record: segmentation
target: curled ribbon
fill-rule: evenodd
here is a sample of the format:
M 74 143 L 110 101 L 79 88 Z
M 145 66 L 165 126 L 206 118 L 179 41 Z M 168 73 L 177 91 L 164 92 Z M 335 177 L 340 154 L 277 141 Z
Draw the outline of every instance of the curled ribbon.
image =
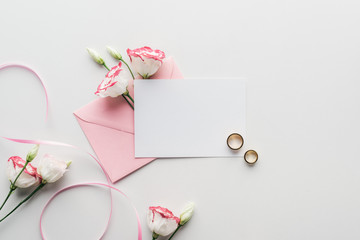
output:
M 102 183 L 93 182 L 77 184 L 71 185 L 60 190 L 55 193 L 48 201 L 45 205 L 41 213 L 40 220 L 40 233 L 43 240 L 45 240 L 45 236 L 43 232 L 42 223 L 42 219 L 45 211 L 52 200 L 62 192 L 78 187 L 93 185 L 101 186 L 106 187 L 110 189 L 111 202 L 110 207 L 110 213 L 108 221 L 104 231 L 99 239 L 102 239 L 106 233 L 108 229 L 110 222 L 112 214 L 113 206 L 112 190 L 118 191 L 120 193 L 128 199 L 135 212 L 137 218 L 138 236 L 138 240 L 142 240 L 142 232 L 140 220 L 139 215 L 134 205 L 130 200 L 127 195 L 118 189 L 110 185 L 110 179 L 108 175 L 103 167 L 101 163 L 95 156 L 90 153 L 85 151 L 91 157 L 98 163 L 106 177 L 108 184 Z M 0 136 L 2 138 L 6 140 L 19 143 L 30 144 L 39 144 L 57 146 L 67 147 L 79 150 L 81 150 L 81 148 L 70 144 L 53 141 L 39 140 L 34 140 L 16 139 Z M 31 68 L 24 65 L 18 64 L 0 64 L 0 70 L 11 67 L 16 67 L 25 69 L 31 72 L 36 75 L 40 82 L 44 90 L 46 98 L 46 120 L 48 116 L 49 103 L 47 91 L 44 83 L 39 75 Z
M 19 64 L 1 64 L 0 66 L 0 70 L 2 70 L 8 68 L 16 67 L 17 68 L 21 68 L 29 71 L 35 75 L 39 80 L 43 88 L 45 94 L 46 100 L 46 121 L 48 117 L 49 104 L 48 95 L 48 94 L 44 83 L 40 76 L 31 68 L 25 65 Z
M 138 239 L 141 240 L 142 238 L 142 234 L 140 220 L 138 213 L 134 205 L 130 200 L 126 194 L 125 194 L 120 190 L 110 185 L 102 183 L 95 182 L 89 183 L 83 183 L 71 185 L 60 190 L 53 195 L 48 201 L 45 205 L 41 213 L 40 220 L 40 229 L 42 238 L 45 239 L 42 229 L 42 220 L 44 213 L 48 206 L 56 196 L 63 192 L 77 187 L 90 186 L 102 186 L 116 191 L 123 195 L 124 197 L 130 201 L 130 203 L 136 214 L 136 216 L 138 223 Z M 101 238 L 104 236 L 105 232 L 104 233 Z M 105 227 L 108 228 L 108 225 Z

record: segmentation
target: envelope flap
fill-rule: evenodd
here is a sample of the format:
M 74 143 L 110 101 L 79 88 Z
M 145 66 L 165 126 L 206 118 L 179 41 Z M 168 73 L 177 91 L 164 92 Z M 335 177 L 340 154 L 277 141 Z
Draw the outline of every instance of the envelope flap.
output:
M 95 124 L 114 129 L 119 130 L 130 133 L 134 133 L 134 113 L 132 109 L 128 105 L 122 97 L 112 98 L 108 97 L 106 98 L 99 98 L 93 101 L 81 108 L 74 112 L 77 117 L 86 122 Z
M 99 98 L 77 110 L 74 113 L 77 117 L 87 122 L 122 131 L 130 133 L 134 133 L 134 111 L 127 104 L 122 96 L 114 98 L 109 97 L 103 98 Z M 155 79 L 162 79 L 183 78 L 173 59 L 171 57 L 165 59 L 161 67 L 158 71 L 152 78 Z M 134 96 L 133 81 L 130 81 L 129 84 L 128 89 L 131 95 Z

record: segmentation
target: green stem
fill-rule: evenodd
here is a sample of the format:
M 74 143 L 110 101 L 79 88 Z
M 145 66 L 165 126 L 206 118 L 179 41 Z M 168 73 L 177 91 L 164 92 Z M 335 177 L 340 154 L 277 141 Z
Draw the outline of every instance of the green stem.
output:
M 20 172 L 17 176 L 14 181 L 11 185 L 11 188 L 15 187 L 15 184 L 18 179 L 23 172 L 26 168 L 29 162 L 27 160 L 24 166 Z
M 131 104 L 126 97 L 127 96 L 129 95 L 124 96 L 126 95 L 122 95 L 123 97 L 132 109 L 134 110 L 134 108 Z
M 108 67 L 105 63 L 105 61 L 103 65 L 109 72 L 110 70 Z
M 133 80 L 135 80 L 134 74 L 133 73 L 131 69 L 127 63 L 121 58 L 120 61 L 124 63 L 126 65 L 130 72 L 132 76 Z
M 176 232 L 183 226 L 179 224 L 177 228 L 174 232 L 170 237 L 168 240 L 171 240 L 172 238 L 176 233 Z
M 121 96 L 123 96 L 123 97 L 132 109 L 134 109 L 134 108 L 131 104 L 126 97 L 127 96 L 129 96 L 129 93 L 126 94 Z M 105 63 L 105 61 L 103 65 L 109 72 L 110 70 Z M 130 99 L 132 99 L 131 96 Z
M 126 97 L 127 95 L 134 104 L 134 101 L 130 94 L 131 93 L 127 93 Z
M 46 184 L 46 181 L 45 183 L 41 183 L 30 195 L 23 200 L 10 212 L 4 217 L 0 220 L 1 223 L 4 220 L 16 210 L 23 204 L 27 201 L 38 191 L 43 188 Z
M 13 191 L 15 191 L 16 187 L 14 190 L 14 188 L 10 188 L 10 190 L 5 200 L 1 206 L 0 208 L 0 212 L 1 210 L 9 198 Z
M 0 210 L 2 209 L 5 204 L 8 200 L 10 196 L 16 189 L 17 188 L 15 184 L 18 179 L 22 173 L 23 173 L 27 166 L 29 162 L 30 161 L 26 161 L 26 162 L 21 170 L 15 179 L 14 182 L 11 182 L 10 189 L 10 190 L 6 198 L 0 208 Z

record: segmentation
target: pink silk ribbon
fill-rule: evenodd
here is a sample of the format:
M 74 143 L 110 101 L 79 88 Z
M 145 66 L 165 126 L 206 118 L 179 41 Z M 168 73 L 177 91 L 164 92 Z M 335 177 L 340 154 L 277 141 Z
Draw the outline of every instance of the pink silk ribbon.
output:
M 40 222 L 40 230 L 42 238 L 45 239 L 42 229 L 42 220 L 44 213 L 48 206 L 53 200 L 56 196 L 63 192 L 77 187 L 90 186 L 102 186 L 116 191 L 123 195 L 130 203 L 136 214 L 138 231 L 138 240 L 142 240 L 142 232 L 141 228 L 140 219 L 137 211 L 135 206 L 131 201 L 126 194 L 125 194 L 120 190 L 108 184 L 101 183 L 97 182 L 86 182 L 88 183 L 83 183 L 71 185 L 60 190 L 55 193 L 48 201 L 45 205 L 41 213 Z M 104 232 L 104 234 L 100 237 L 102 238 L 106 232 Z M 106 227 L 107 229 L 108 227 L 109 223 Z
M 1 64 L 0 66 L 0 70 L 2 70 L 8 68 L 13 68 L 13 67 L 17 68 L 21 68 L 29 71 L 35 75 L 39 80 L 43 88 L 45 94 L 46 100 L 46 121 L 48 117 L 49 105 L 48 94 L 44 83 L 40 76 L 31 68 L 25 65 L 13 63 L 8 63 L 10 64 Z
M 43 232 L 42 223 L 42 219 L 45 211 L 52 200 L 62 192 L 78 187 L 93 185 L 96 185 L 106 187 L 110 189 L 111 202 L 110 207 L 110 213 L 108 221 L 104 231 L 99 239 L 102 239 L 106 233 L 108 229 L 110 222 L 112 214 L 113 208 L 113 201 L 111 189 L 117 191 L 128 199 L 136 214 L 137 219 L 138 235 L 138 240 L 142 240 L 142 232 L 140 218 L 135 206 L 128 197 L 128 196 L 118 189 L 110 185 L 111 184 L 110 179 L 106 172 L 101 163 L 95 156 L 90 153 L 85 151 L 91 157 L 98 163 L 106 177 L 108 184 L 102 183 L 93 182 L 83 183 L 71 185 L 60 190 L 55 193 L 48 201 L 45 205 L 41 213 L 40 220 L 40 231 L 41 237 L 45 240 L 45 236 Z M 70 144 L 53 141 L 41 140 L 34 140 L 16 139 L 0 136 L 0 137 L 9 141 L 26 144 L 39 144 L 57 146 L 67 147 L 79 150 L 82 150 L 78 147 Z M 0 70 L 11 67 L 16 67 L 25 69 L 31 72 L 36 75 L 40 82 L 43 87 L 45 93 L 46 99 L 46 118 L 47 120 L 49 107 L 48 96 L 47 91 L 44 83 L 39 75 L 31 68 L 24 65 L 18 64 L 0 64 Z

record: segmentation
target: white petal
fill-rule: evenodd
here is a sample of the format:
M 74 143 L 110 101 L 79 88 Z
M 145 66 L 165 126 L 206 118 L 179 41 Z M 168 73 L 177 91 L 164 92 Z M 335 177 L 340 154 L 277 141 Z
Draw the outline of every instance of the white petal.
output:
M 162 63 L 161 61 L 150 58 L 143 57 L 143 61 L 140 57 L 136 57 L 132 56 L 132 65 L 136 72 L 142 76 L 144 77 L 147 76 L 149 77 L 156 73 L 160 67 Z
M 159 213 L 155 212 L 155 216 L 152 214 L 154 214 L 153 211 L 149 210 L 147 217 L 147 219 L 148 225 L 151 231 L 161 236 L 166 236 L 170 234 L 175 231 L 178 226 L 178 224 L 175 219 L 170 219 L 162 217 Z
M 23 172 L 16 181 L 15 186 L 19 188 L 27 188 L 39 184 L 39 182 L 38 178 L 35 177 L 30 175 L 25 172 Z M 8 179 L 12 182 L 14 182 L 18 174 L 19 174 L 22 169 L 16 166 L 15 168 L 11 160 L 10 162 L 9 160 L 7 170 L 7 175 Z
M 38 175 L 39 173 L 44 180 L 45 180 L 49 183 L 51 183 L 55 182 L 61 178 L 67 170 L 67 165 L 65 161 L 56 159 L 56 158 L 50 155 L 45 155 L 40 161 L 38 168 L 37 167 Z

